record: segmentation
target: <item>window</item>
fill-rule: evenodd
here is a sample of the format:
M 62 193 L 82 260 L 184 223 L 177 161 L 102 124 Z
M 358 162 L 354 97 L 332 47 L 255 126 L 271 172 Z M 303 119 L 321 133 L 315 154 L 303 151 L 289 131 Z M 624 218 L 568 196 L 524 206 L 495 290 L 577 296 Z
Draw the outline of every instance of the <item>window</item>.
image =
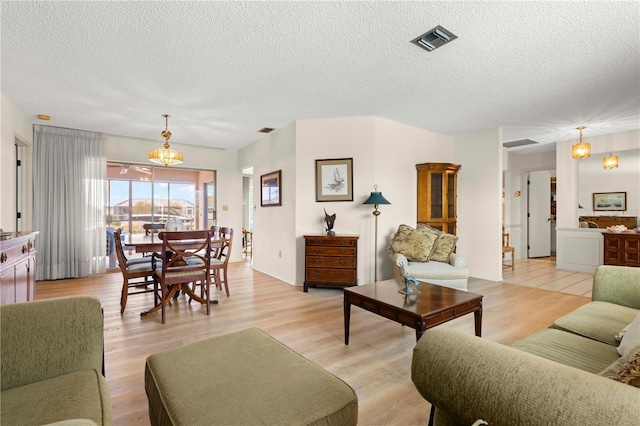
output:
M 170 219 L 180 221 L 186 230 L 205 229 L 215 224 L 215 171 L 183 169 L 130 164 L 107 163 L 107 180 L 106 221 L 108 227 L 120 228 L 129 233 L 144 233 L 143 224 L 152 222 L 165 223 Z

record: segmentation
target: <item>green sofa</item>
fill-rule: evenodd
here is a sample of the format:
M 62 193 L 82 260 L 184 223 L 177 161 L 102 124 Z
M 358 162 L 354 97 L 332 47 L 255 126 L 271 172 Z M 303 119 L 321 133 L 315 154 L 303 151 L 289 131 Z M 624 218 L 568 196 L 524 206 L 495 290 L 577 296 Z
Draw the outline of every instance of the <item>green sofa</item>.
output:
M 54 423 L 81 425 L 89 424 L 112 425 L 111 404 L 108 387 L 104 376 L 103 316 L 100 301 L 95 297 L 77 296 L 0 306 L 0 421 L 3 426 L 14 425 L 38 425 Z
M 604 376 L 626 360 L 618 354 L 616 335 L 635 318 L 640 309 L 640 268 L 609 266 L 600 266 L 594 275 L 592 301 L 556 321 L 549 328 L 520 341 L 509 347 L 445 327 L 439 327 L 426 331 L 414 349 L 412 364 L 412 379 L 421 395 L 435 407 L 431 420 L 437 425 L 470 425 L 481 418 L 490 425 L 618 425 L 640 425 L 640 388 Z M 637 370 L 640 345 L 631 350 Z

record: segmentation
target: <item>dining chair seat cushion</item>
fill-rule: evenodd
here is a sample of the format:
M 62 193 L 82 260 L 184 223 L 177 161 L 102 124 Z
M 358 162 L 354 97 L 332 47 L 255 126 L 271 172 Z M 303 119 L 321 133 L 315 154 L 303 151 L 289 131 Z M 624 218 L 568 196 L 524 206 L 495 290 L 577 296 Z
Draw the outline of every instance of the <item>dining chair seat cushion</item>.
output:
M 148 396 L 150 425 L 324 425 L 356 425 L 358 416 L 358 401 L 355 391 L 342 380 L 300 355 L 257 327 L 180 346 L 151 355 L 146 359 L 145 374 L 145 389 Z
M 211 266 L 220 266 L 225 264 L 224 260 L 222 260 L 215 258 L 211 258 L 210 262 L 211 264 Z
M 207 274 L 202 273 L 198 271 L 194 272 L 193 270 L 186 270 L 178 268 L 177 267 L 175 271 L 171 271 L 168 267 L 169 270 L 163 275 L 168 279 L 189 276 L 193 276 L 202 275 L 202 279 L 206 278 Z M 155 275 L 161 276 L 161 272 L 156 270 Z
M 129 265 L 141 263 L 151 263 L 152 259 L 151 256 L 143 256 L 145 257 L 137 258 L 133 258 L 127 259 L 127 265 Z
M 201 259 L 197 257 L 193 257 L 195 258 L 190 258 L 186 260 L 187 264 L 191 266 L 199 266 L 204 265 L 204 261 Z
M 146 263 L 141 263 L 127 264 L 127 272 L 131 273 L 138 272 L 148 271 L 150 275 L 153 271 L 151 262 L 144 262 Z

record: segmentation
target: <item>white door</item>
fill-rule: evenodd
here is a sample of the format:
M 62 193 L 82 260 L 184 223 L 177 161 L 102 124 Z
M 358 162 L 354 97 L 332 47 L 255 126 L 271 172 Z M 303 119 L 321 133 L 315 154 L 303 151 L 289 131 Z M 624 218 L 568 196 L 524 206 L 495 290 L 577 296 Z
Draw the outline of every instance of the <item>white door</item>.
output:
M 530 258 L 550 256 L 550 247 L 551 243 L 550 239 L 551 179 L 550 171 L 537 171 L 529 173 L 528 200 L 528 257 Z

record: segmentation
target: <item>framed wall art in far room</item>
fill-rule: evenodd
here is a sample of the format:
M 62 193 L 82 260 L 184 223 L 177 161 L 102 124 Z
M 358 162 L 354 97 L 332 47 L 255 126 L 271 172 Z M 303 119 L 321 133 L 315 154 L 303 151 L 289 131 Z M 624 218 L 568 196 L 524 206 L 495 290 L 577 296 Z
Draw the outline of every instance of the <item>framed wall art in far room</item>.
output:
M 281 169 L 261 176 L 261 207 L 282 206 L 281 189 Z
M 627 192 L 608 192 L 606 193 L 593 193 L 593 211 L 627 211 Z
M 316 160 L 316 202 L 342 201 L 353 201 L 353 158 L 344 158 L 340 159 L 330 159 Z

